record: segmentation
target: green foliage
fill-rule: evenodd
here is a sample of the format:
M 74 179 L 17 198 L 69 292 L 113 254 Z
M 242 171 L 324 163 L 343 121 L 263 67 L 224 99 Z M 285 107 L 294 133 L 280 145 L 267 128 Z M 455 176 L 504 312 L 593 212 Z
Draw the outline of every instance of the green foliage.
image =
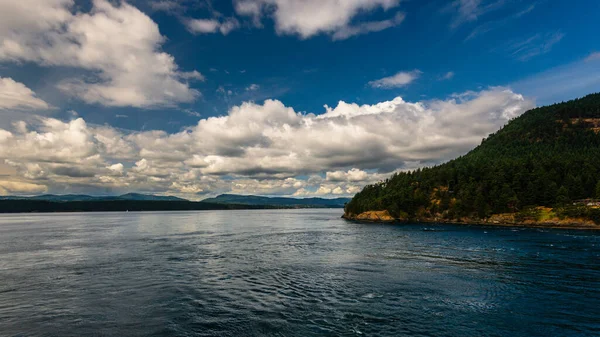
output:
M 394 216 L 407 213 L 410 218 L 425 215 L 433 216 L 459 217 L 466 216 L 485 218 L 494 213 L 519 212 L 527 206 L 545 206 L 566 205 L 575 200 L 600 196 L 600 134 L 596 133 L 587 119 L 600 117 L 600 94 L 593 94 L 577 100 L 534 109 L 511 121 L 502 129 L 484 140 L 481 145 L 466 155 L 439 166 L 395 174 L 390 178 L 377 184 L 367 186 L 346 205 L 346 212 L 356 214 L 371 210 L 387 210 Z
M 581 205 L 574 206 L 573 205 L 568 206 L 557 209 L 556 214 L 561 218 L 582 218 L 589 219 L 593 221 L 598 224 L 600 224 L 600 209 L 588 207 Z
M 515 215 L 515 219 L 518 221 L 528 221 L 526 220 L 536 221 L 540 220 L 542 211 L 535 207 L 533 207 L 529 206 L 524 208 Z
M 556 205 L 558 206 L 562 206 L 566 205 L 570 203 L 569 195 L 569 191 L 565 186 L 561 186 L 557 193 L 556 201 Z

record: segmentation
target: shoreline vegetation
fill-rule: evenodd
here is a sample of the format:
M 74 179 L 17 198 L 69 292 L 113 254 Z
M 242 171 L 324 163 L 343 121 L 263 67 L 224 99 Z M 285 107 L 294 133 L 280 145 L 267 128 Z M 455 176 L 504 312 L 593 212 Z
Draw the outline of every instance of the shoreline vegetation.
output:
M 364 223 L 398 223 L 447 224 L 466 225 L 509 227 L 561 229 L 592 230 L 600 230 L 600 225 L 593 221 L 582 217 L 568 217 L 550 208 L 538 207 L 536 211 L 539 215 L 535 217 L 527 217 L 522 214 L 514 213 L 496 214 L 484 219 L 474 218 L 447 219 L 430 217 L 409 219 L 407 218 L 396 218 L 390 215 L 389 211 L 368 211 L 357 215 L 344 213 L 342 216 L 345 220 Z
M 345 207 L 344 218 L 351 220 L 378 222 L 413 221 L 435 223 L 454 223 L 559 228 L 600 229 L 600 94 L 592 94 L 579 99 L 530 110 L 512 120 L 500 130 L 483 140 L 480 145 L 465 155 L 440 165 L 395 174 L 391 177 L 378 183 L 365 186 Z

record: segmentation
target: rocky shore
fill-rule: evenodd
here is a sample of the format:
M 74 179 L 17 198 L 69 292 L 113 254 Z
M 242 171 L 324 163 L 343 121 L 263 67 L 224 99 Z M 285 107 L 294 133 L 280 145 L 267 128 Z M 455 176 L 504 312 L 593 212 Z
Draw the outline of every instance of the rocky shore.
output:
M 429 218 L 431 217 L 408 219 L 396 218 L 390 215 L 388 211 L 368 211 L 360 214 L 350 214 L 346 213 L 341 217 L 347 220 L 360 222 L 383 223 L 405 223 L 409 222 L 424 223 L 451 224 L 474 225 L 513 227 L 540 228 L 582 229 L 591 230 L 600 230 L 600 226 L 590 220 L 586 219 L 567 218 L 563 219 L 553 218 L 549 218 L 537 221 L 531 220 L 525 220 L 521 221 L 517 220 L 515 214 L 496 214 L 484 219 L 478 219 L 465 217 L 458 219 L 450 220 L 441 218 Z

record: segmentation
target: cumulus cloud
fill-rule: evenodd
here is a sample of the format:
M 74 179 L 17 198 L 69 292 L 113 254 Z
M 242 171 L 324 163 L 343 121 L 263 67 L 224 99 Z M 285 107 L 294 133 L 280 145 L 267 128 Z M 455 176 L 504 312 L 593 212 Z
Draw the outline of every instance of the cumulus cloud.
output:
M 159 50 L 165 39 L 160 33 L 156 23 L 141 11 L 125 2 L 114 4 L 106 0 L 93 0 L 92 8 L 89 13 L 74 12 L 74 0 L 55 0 L 39 1 L 28 0 L 24 1 L 0 1 L 0 61 L 29 61 L 45 66 L 66 66 L 90 71 L 90 76 L 65 81 L 57 85 L 60 89 L 89 103 L 97 103 L 109 106 L 151 107 L 193 101 L 201 94 L 184 81 L 191 73 L 181 72 L 172 56 Z
M 38 98 L 34 92 L 22 83 L 14 81 L 12 78 L 4 78 L 0 77 L 0 110 L 13 109 L 38 110 L 43 109 L 49 109 L 50 107 L 46 102 Z
M 354 182 L 359 182 L 367 180 L 369 178 L 369 174 L 365 171 L 355 168 L 348 171 L 335 171 L 326 173 L 326 180 L 336 182 L 347 182 L 345 181 Z
M 404 18 L 404 14 L 397 14 L 389 19 L 381 21 L 365 22 L 354 26 L 352 21 L 358 14 L 378 9 L 389 10 L 398 6 L 401 0 L 358 0 L 336 1 L 308 0 L 235 0 L 235 8 L 238 15 L 251 17 L 256 26 L 262 26 L 261 20 L 264 15 L 271 15 L 275 22 L 276 29 L 279 34 L 297 35 L 304 39 L 323 33 L 332 35 L 333 39 L 343 39 L 356 35 L 383 30 L 400 24 Z
M 467 92 L 447 99 L 411 103 L 399 98 L 373 105 L 361 105 L 343 102 L 319 115 L 300 113 L 276 100 L 268 100 L 261 104 L 247 102 L 233 108 L 224 116 L 200 119 L 197 124 L 176 133 L 160 131 L 127 132 L 107 126 L 90 125 L 80 118 L 66 122 L 43 117 L 38 125 L 16 125 L 9 129 L 0 129 L 0 158 L 15 169 L 22 182 L 46 186 L 49 190 L 70 188 L 70 192 L 80 188 L 122 191 L 129 190 L 174 194 L 194 199 L 202 195 L 225 192 L 297 195 L 352 195 L 364 185 L 385 178 L 390 172 L 439 163 L 465 153 L 479 143 L 481 139 L 533 106 L 533 102 L 505 88 L 492 88 L 479 92 Z
M 374 88 L 378 88 L 387 89 L 403 87 L 408 85 L 418 78 L 421 74 L 421 71 L 417 70 L 407 72 L 399 72 L 392 76 L 386 77 L 381 79 L 368 82 L 369 85 Z

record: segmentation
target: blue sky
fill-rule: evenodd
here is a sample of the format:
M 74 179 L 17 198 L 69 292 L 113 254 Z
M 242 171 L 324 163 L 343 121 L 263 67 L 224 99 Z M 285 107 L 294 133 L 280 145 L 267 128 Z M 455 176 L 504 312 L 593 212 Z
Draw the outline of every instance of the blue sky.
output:
M 199 70 L 207 81 L 191 84 L 204 95 L 195 102 L 172 108 L 134 109 L 82 104 L 76 100 L 67 101 L 48 86 L 74 69 L 56 69 L 27 65 L 3 64 L 2 75 L 18 79 L 37 92 L 40 97 L 65 111 L 74 110 L 93 123 L 105 123 L 137 130 L 144 128 L 175 130 L 196 122 L 197 118 L 179 111 L 188 108 L 206 117 L 223 114 L 232 106 L 247 100 L 261 101 L 267 98 L 276 98 L 300 111 L 323 113 L 323 104 L 334 105 L 340 100 L 370 104 L 390 99 L 399 95 L 411 102 L 429 98 L 443 98 L 454 93 L 491 86 L 509 86 L 553 68 L 581 61 L 600 48 L 600 40 L 594 37 L 600 29 L 600 2 L 584 1 L 575 6 L 567 1 L 494 1 L 499 5 L 473 18 L 462 18 L 458 11 L 448 8 L 450 1 L 402 1 L 397 8 L 357 14 L 354 20 L 384 20 L 399 12 L 407 14 L 405 20 L 397 26 L 378 32 L 333 41 L 330 35 L 322 33 L 303 39 L 296 35 L 277 35 L 273 20 L 263 19 L 263 28 L 247 26 L 234 30 L 225 36 L 219 33 L 191 34 L 181 21 L 181 17 L 212 19 L 216 10 L 226 16 L 235 15 L 232 1 L 213 1 L 210 9 L 207 1 L 180 2 L 183 9 L 166 11 L 153 9 L 152 3 L 133 2 L 154 20 L 167 40 L 162 49 L 173 56 L 180 68 Z M 384 90 L 369 88 L 368 82 L 403 71 L 416 70 L 423 72 L 419 79 L 407 87 Z M 594 91 L 592 86 L 573 93 L 569 96 L 541 97 L 538 103 L 545 104 L 582 95 Z M 520 93 L 536 95 L 540 89 L 519 85 Z M 231 96 L 218 92 L 219 87 L 233 91 Z M 526 42 L 521 53 L 513 46 Z M 450 72 L 455 75 L 449 80 L 439 80 Z M 260 86 L 254 91 L 245 90 L 253 84 Z M 559 41 L 552 41 L 558 36 L 562 36 Z
M 67 192 L 113 193 L 131 190 L 199 197 L 222 192 L 298 195 L 352 195 L 362 184 L 374 181 L 397 169 L 409 169 L 446 160 L 470 150 L 486 133 L 492 132 L 527 107 L 548 104 L 600 91 L 600 19 L 600 2 L 588 0 L 577 1 L 577 5 L 565 1 L 475 0 L 438 1 L 356 0 L 349 1 L 285 0 L 198 0 L 112 1 L 32 0 L 25 4 L 0 4 L 0 77 L 6 82 L 0 94 L 0 128 L 11 134 L 9 146 L 30 146 L 36 151 L 49 144 L 27 144 L 26 131 L 19 136 L 18 123 L 22 121 L 39 136 L 57 132 L 47 118 L 69 125 L 80 118 L 85 124 L 82 131 L 97 148 L 82 151 L 82 156 L 95 153 L 102 157 L 96 164 L 82 164 L 89 157 L 51 160 L 51 166 L 4 151 L 0 171 L 6 178 L 0 193 Z M 366 116 L 380 115 L 400 124 L 390 133 L 406 133 L 409 122 L 427 123 L 429 135 L 411 134 L 412 139 L 425 139 L 424 143 L 406 143 L 403 149 L 366 137 L 380 157 L 363 160 L 365 153 L 328 155 L 336 160 L 309 167 L 293 163 L 284 168 L 268 163 L 319 152 L 323 144 L 303 144 L 304 149 L 285 153 L 268 145 L 283 142 L 269 131 L 273 119 L 287 111 L 317 123 L 327 120 L 309 114 L 346 118 L 346 127 Z M 239 111 L 241 122 L 261 128 L 262 143 L 232 136 L 224 140 L 217 137 L 236 128 L 232 125 L 186 150 L 174 162 L 146 155 L 148 147 L 139 138 L 164 140 L 165 149 L 173 145 L 173 139 L 186 134 L 207 133 L 205 128 L 217 121 L 210 117 L 232 118 L 232 111 Z M 462 109 L 464 118 L 497 113 L 478 132 L 461 136 L 461 124 L 443 146 L 426 142 L 449 136 L 442 129 L 444 116 L 452 115 Z M 163 179 L 167 174 L 146 175 L 144 184 L 134 171 L 142 159 L 164 169 L 174 165 L 181 171 L 156 190 L 148 186 L 153 177 Z M 108 145 L 100 144 L 97 128 L 111 129 L 132 151 L 127 154 L 104 153 Z M 276 117 L 260 118 L 268 108 L 267 99 L 281 105 Z M 234 150 L 208 149 L 207 142 L 228 143 Z M 121 177 L 105 175 L 107 168 L 119 164 Z M 43 172 L 38 179 L 31 171 L 35 164 Z M 191 157 L 203 161 L 203 165 L 188 165 Z M 198 169 L 193 178 L 183 179 L 181 175 Z M 213 159 L 232 169 L 216 169 Z M 325 131 L 309 137 L 333 137 Z M 361 145 L 368 140 L 352 139 Z M 285 123 L 274 128 L 280 133 Z M 420 150 L 406 154 L 412 147 Z

